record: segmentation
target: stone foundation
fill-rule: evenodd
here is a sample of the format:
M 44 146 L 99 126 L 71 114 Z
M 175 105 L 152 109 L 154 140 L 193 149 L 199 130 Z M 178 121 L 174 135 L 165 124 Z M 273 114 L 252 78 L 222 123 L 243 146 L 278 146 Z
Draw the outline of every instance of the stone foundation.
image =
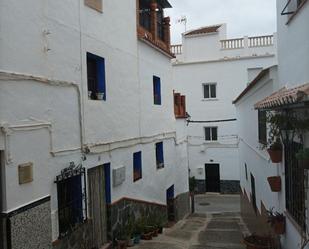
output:
M 236 180 L 221 180 L 220 183 L 220 192 L 223 194 L 239 194 L 240 192 L 240 181 Z
M 122 230 L 127 224 L 130 218 L 134 224 L 134 222 L 143 217 L 146 219 L 153 219 L 161 216 L 164 221 L 167 221 L 167 209 L 165 205 L 160 205 L 158 204 L 123 198 L 109 207 L 109 212 L 110 214 L 109 219 L 110 228 L 111 228 L 109 236 L 113 239 L 117 238 L 120 234 Z
M 175 200 L 175 207 L 176 221 L 178 221 L 182 219 L 188 214 L 190 213 L 190 193 L 188 192 L 186 193 L 184 193 L 177 196 Z
M 86 222 L 77 226 L 69 235 L 64 238 L 60 240 L 55 241 L 53 244 L 53 249 L 91 249 L 93 248 L 92 233 L 91 220 L 87 220 Z
M 240 181 L 236 180 L 221 180 L 220 183 L 220 193 L 223 194 L 238 194 L 241 192 L 240 189 Z M 206 193 L 206 181 L 204 180 L 196 180 L 197 185 L 196 189 L 196 193 L 198 194 L 202 194 Z
M 8 248 L 13 249 L 27 249 L 32 248 L 47 249 L 51 249 L 51 221 L 50 198 L 48 197 L 26 206 L 12 212 L 7 215 L 8 229 L 7 233 L 8 243 Z

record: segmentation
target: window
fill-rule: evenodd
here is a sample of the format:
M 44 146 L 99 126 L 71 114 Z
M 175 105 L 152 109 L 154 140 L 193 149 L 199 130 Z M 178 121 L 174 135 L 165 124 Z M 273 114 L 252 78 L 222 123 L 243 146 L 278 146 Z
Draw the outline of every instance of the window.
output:
M 216 98 L 217 97 L 216 88 L 216 83 L 212 83 L 210 84 L 203 84 L 204 96 L 205 100 L 206 99 Z
M 259 110 L 258 113 L 258 134 L 259 142 L 262 144 L 267 144 L 267 128 L 266 115 L 266 111 L 263 111 Z
M 133 180 L 134 182 L 137 181 L 142 178 L 142 152 L 137 152 L 133 154 Z
M 154 103 L 156 105 L 161 105 L 161 81 L 159 77 L 155 76 L 153 76 L 153 87 Z
M 143 0 L 139 0 L 139 19 L 140 25 L 149 31 L 150 31 L 151 25 L 151 16 L 150 11 L 151 13 L 150 6 L 150 1 Z
M 163 142 L 160 142 L 155 144 L 156 156 L 156 163 L 157 169 L 165 168 L 164 167 L 164 157 L 163 146 Z
M 203 128 L 205 129 L 205 140 L 208 141 L 217 141 L 218 139 L 218 128 L 216 127 L 207 127 Z
M 247 181 L 248 179 L 248 175 L 247 164 L 245 162 L 244 166 L 245 164 L 245 175 Z
M 251 174 L 250 173 L 251 179 L 251 195 L 252 205 L 255 212 L 257 215 L 257 211 L 256 196 L 255 183 L 255 179 L 253 175 Z
M 104 58 L 94 55 L 90 53 L 87 53 L 87 70 L 88 98 L 92 100 L 106 100 L 106 91 L 105 72 L 105 62 Z
M 300 227 L 306 230 L 306 219 L 307 221 L 306 212 L 306 202 L 305 204 L 307 193 L 307 182 L 304 170 L 295 156 L 298 151 L 303 148 L 304 145 L 291 141 L 285 143 L 284 149 L 285 149 L 284 156 L 285 154 L 285 180 L 286 208 L 289 214 L 290 214 Z
M 75 226 L 76 225 L 83 222 L 85 218 L 84 215 L 84 211 L 83 207 L 87 206 L 86 205 L 85 200 L 85 194 L 83 191 L 82 180 L 85 173 L 85 169 L 80 167 L 70 167 L 62 171 L 61 175 L 57 176 L 56 182 L 57 184 L 58 211 L 59 227 L 59 238 L 62 238 L 70 233 Z
M 102 0 L 85 0 L 85 5 L 100 12 L 102 12 Z
M 181 93 L 175 93 L 174 91 L 174 113 L 176 118 L 185 118 L 187 117 L 186 112 L 186 96 L 179 94 Z

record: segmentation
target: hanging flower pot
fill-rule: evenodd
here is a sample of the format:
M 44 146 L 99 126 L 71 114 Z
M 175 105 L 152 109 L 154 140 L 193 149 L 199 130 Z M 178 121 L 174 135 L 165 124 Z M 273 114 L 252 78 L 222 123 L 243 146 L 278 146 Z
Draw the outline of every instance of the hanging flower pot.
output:
M 268 216 L 268 221 L 273 229 L 276 235 L 281 235 L 285 233 L 285 225 L 286 221 L 285 216 L 281 213 L 277 212 L 273 212 L 273 209 L 272 209 L 268 211 L 267 210 Z
M 104 93 L 102 92 L 98 92 L 97 94 L 96 92 L 97 100 L 104 100 Z
M 268 177 L 267 179 L 269 184 L 272 191 L 273 192 L 280 192 L 281 190 L 281 177 L 279 176 L 271 176 L 273 177 Z
M 255 235 L 251 235 L 244 238 L 244 243 L 247 247 L 247 249 L 270 249 L 274 248 L 275 242 L 274 244 L 274 239 L 273 239 L 270 237 L 266 237 Z
M 281 141 L 277 141 L 275 142 L 270 146 L 268 150 L 267 150 L 271 160 L 274 163 L 280 163 L 282 160 L 283 153 L 282 152 L 282 146 L 280 142 Z

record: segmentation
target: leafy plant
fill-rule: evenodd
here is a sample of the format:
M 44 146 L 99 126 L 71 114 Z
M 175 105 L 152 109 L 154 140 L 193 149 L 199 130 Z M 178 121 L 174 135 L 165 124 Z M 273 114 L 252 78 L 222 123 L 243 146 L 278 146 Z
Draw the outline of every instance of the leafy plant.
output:
M 296 158 L 299 160 L 308 160 L 309 158 L 309 148 L 305 148 L 301 150 L 296 154 Z
M 194 177 L 190 177 L 189 180 L 189 190 L 190 192 L 194 192 L 197 184 L 196 181 L 195 177 L 193 176 Z
M 267 211 L 268 217 L 268 218 L 267 222 L 271 224 L 273 226 L 275 223 L 280 222 L 284 222 L 285 220 L 285 216 L 283 214 L 276 211 L 275 213 L 273 210 L 273 208 Z

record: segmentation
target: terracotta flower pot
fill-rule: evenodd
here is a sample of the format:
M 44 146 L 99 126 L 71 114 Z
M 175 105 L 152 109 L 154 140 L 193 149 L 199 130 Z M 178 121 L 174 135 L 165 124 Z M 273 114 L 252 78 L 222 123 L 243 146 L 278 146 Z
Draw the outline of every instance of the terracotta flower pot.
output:
M 269 237 L 265 237 L 254 235 L 250 235 L 252 236 L 245 237 L 243 242 L 247 247 L 247 249 L 273 249 L 275 244 L 273 239 Z
M 146 240 L 151 240 L 152 238 L 152 232 L 148 232 L 150 233 L 145 233 L 141 235 L 141 239 Z
M 268 177 L 267 179 L 269 184 L 272 191 L 273 192 L 280 192 L 281 190 L 281 177 L 279 176 L 271 176 L 273 177 Z
M 277 235 L 281 235 L 285 233 L 285 220 L 281 221 L 275 221 L 273 225 L 272 226 L 272 227 L 274 231 Z
M 282 150 L 273 150 L 269 149 L 267 150 L 271 160 L 274 163 L 278 163 L 282 162 L 282 154 L 283 156 Z
M 126 240 L 117 240 L 117 249 L 126 249 L 127 247 L 128 241 Z
M 299 164 L 301 168 L 302 167 L 304 169 L 309 169 L 309 159 L 302 159 L 304 160 L 299 160 Z

